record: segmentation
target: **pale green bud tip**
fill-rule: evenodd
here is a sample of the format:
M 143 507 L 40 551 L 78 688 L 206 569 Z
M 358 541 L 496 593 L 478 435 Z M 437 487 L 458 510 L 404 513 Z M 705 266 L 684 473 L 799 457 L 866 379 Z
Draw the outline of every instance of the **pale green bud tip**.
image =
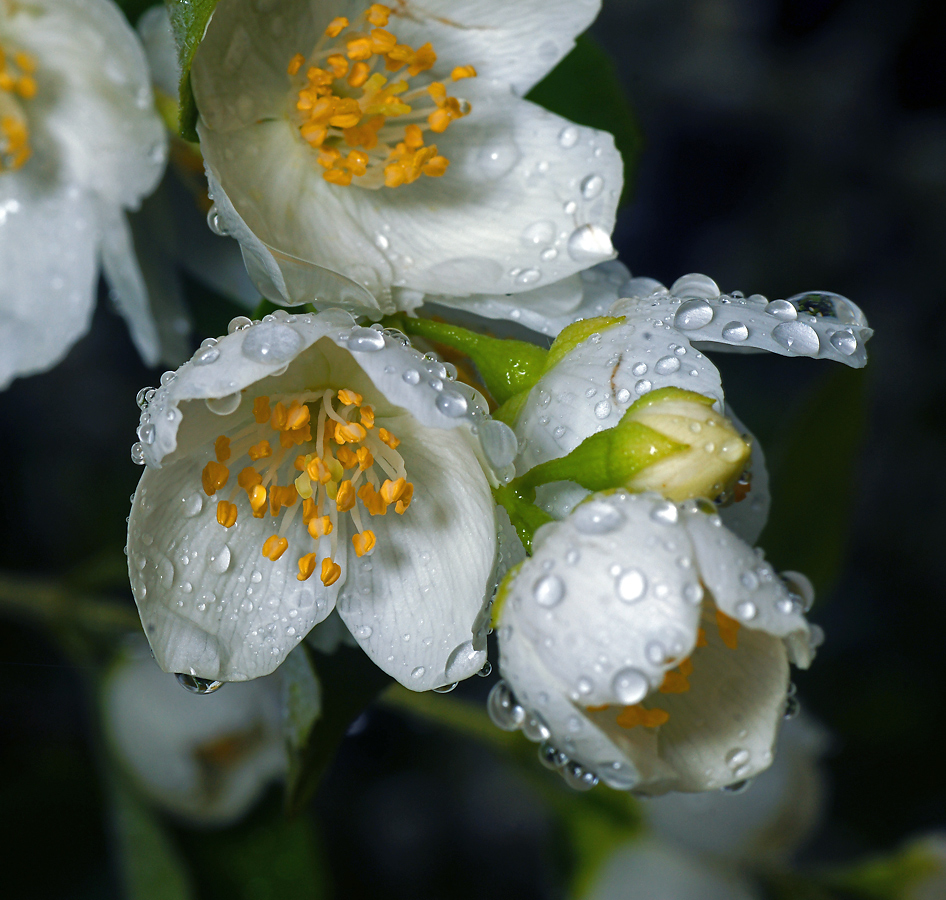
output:
M 751 447 L 729 419 L 714 409 L 712 398 L 677 388 L 670 387 L 652 392 L 633 404 L 622 419 L 622 425 L 634 422 L 647 427 L 684 448 L 643 468 L 629 479 L 626 486 L 633 491 L 655 491 L 676 502 L 701 497 L 714 499 L 730 490 L 746 467 L 751 455 Z

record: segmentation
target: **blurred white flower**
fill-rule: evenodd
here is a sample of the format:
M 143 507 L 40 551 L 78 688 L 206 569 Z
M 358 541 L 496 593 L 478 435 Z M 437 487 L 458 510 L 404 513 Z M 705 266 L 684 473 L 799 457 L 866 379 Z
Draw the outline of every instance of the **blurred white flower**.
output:
M 138 40 L 119 9 L 109 0 L 35 0 L 29 4 L 0 0 L 0 271 L 0 387 L 5 387 L 13 377 L 42 371 L 56 364 L 89 326 L 98 283 L 99 257 L 116 305 L 128 321 L 132 337 L 146 363 L 155 365 L 162 356 L 160 335 L 143 280 L 125 213 L 152 191 L 165 167 L 166 137 L 154 106 L 147 66 Z
M 273 676 L 245 684 L 230 685 L 224 690 L 201 697 L 182 689 L 177 680 L 159 669 L 145 646 L 118 662 L 106 680 L 101 697 L 105 730 L 114 753 L 138 787 L 155 803 L 171 812 L 199 822 L 223 825 L 240 817 L 255 801 L 269 782 L 286 773 L 287 759 L 283 742 L 279 676 Z
M 547 756 L 573 785 L 590 784 L 599 778 L 611 786 L 644 794 L 717 789 L 750 778 L 769 767 L 787 699 L 789 662 L 807 668 L 816 643 L 802 613 L 812 597 L 806 580 L 783 581 L 755 550 L 724 528 L 719 517 L 697 500 L 678 505 L 652 494 L 633 494 L 620 490 L 608 495 L 598 494 L 578 506 L 568 518 L 542 526 L 535 535 L 532 557 L 505 578 L 496 601 L 502 682 L 490 697 L 490 712 L 501 727 L 522 728 L 531 739 L 547 741 Z
M 415 306 L 424 294 L 453 295 L 522 293 L 560 280 L 614 255 L 609 238 L 622 185 L 622 163 L 609 134 L 576 125 L 521 98 L 560 61 L 598 12 L 600 0 L 521 0 L 513 5 L 493 0 L 401 0 L 390 7 L 329 0 L 314 3 L 291 0 L 262 6 L 249 0 L 224 0 L 217 6 L 194 60 L 191 77 L 201 118 L 197 127 L 221 224 L 242 244 L 251 277 L 273 302 L 315 298 L 313 264 L 344 274 L 368 290 L 346 299 L 350 307 L 374 313 Z
M 311 629 L 336 609 L 355 639 L 377 665 L 410 689 L 425 690 L 473 675 L 485 662 L 485 634 L 498 545 L 491 487 L 494 469 L 507 478 L 515 445 L 508 427 L 489 419 L 482 398 L 472 389 L 453 380 L 447 366 L 412 349 L 402 334 L 357 326 L 349 314 L 333 309 L 322 314 L 290 316 L 282 310 L 258 323 L 238 318 L 225 338 L 206 341 L 191 361 L 162 378 L 162 388 L 141 393 L 143 410 L 133 457 L 147 464 L 136 494 L 129 524 L 129 572 L 145 630 L 161 668 L 209 679 L 244 680 L 272 672 Z

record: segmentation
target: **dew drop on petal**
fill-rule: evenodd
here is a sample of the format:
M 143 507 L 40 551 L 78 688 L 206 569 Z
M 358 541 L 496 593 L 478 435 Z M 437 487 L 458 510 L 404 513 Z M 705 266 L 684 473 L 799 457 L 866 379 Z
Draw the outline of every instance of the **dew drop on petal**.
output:
M 537 221 L 525 228 L 521 235 L 521 242 L 527 246 L 545 246 L 550 244 L 554 241 L 556 229 L 554 222 L 546 220 L 541 221 Z
M 751 621 L 757 614 L 757 607 L 753 602 L 748 600 L 739 603 L 735 608 L 735 610 L 737 617 L 745 621 Z
M 606 419 L 611 414 L 611 405 L 609 401 L 605 400 L 602 400 L 594 405 L 594 416 L 600 420 Z
M 633 568 L 622 571 L 616 579 L 616 588 L 619 598 L 626 603 L 633 603 L 639 601 L 645 594 L 647 590 L 647 578 L 641 570 Z
M 558 604 L 564 598 L 566 590 L 564 582 L 558 576 L 552 575 L 547 575 L 537 580 L 533 587 L 533 597 L 538 604 L 544 607 L 552 607 Z
M 420 374 L 417 369 L 408 369 L 403 373 L 402 378 L 407 384 L 415 385 L 419 383 L 420 379 Z
M 466 397 L 458 391 L 445 387 L 436 399 L 436 406 L 438 410 L 446 416 L 452 418 L 457 418 L 465 415 L 468 409 L 468 402 Z
M 715 315 L 713 309 L 705 299 L 691 299 L 683 302 L 677 310 L 674 319 L 674 326 L 678 329 L 686 331 L 699 329 L 709 324 Z
M 693 273 L 679 277 L 670 288 L 671 295 L 680 298 L 694 298 L 715 299 L 720 296 L 719 287 L 713 279 L 705 275 L 697 273 Z
M 559 144 L 566 149 L 573 147 L 578 142 L 580 135 L 578 128 L 572 125 L 570 125 L 563 128 L 559 134 Z
M 679 511 L 675 503 L 668 501 L 663 501 L 656 504 L 650 513 L 650 517 L 653 521 L 665 524 L 673 524 L 678 521 Z
M 858 344 L 857 339 L 851 331 L 838 331 L 831 335 L 830 342 L 833 347 L 843 355 L 848 356 L 852 355 L 857 349 Z
M 568 254 L 575 262 L 589 263 L 598 262 L 611 258 L 614 253 L 609 234 L 597 225 L 587 224 L 575 229 L 570 236 L 567 243 Z
M 262 363 L 286 363 L 297 355 L 303 344 L 302 336 L 293 327 L 274 321 L 261 323 L 248 330 L 241 346 L 242 355 L 252 361 Z
M 647 695 L 649 688 L 649 682 L 643 673 L 636 669 L 629 667 L 620 670 L 615 674 L 612 683 L 612 690 L 618 701 L 623 704 L 632 705 L 639 703 Z
M 223 574 L 229 569 L 231 561 L 231 552 L 228 544 L 223 544 L 221 547 L 210 550 L 208 554 L 208 561 L 210 570 L 217 574 Z
M 384 349 L 385 341 L 383 333 L 374 329 L 362 327 L 357 327 L 352 330 L 347 342 L 348 349 L 358 352 L 375 352 Z
M 743 323 L 735 320 L 726 324 L 722 330 L 722 337 L 726 340 L 732 342 L 742 342 L 748 339 L 749 333 L 749 328 Z
M 237 410 L 240 405 L 242 397 L 241 392 L 237 392 L 217 398 L 205 398 L 205 404 L 208 410 L 215 414 L 223 416 L 231 414 Z
M 202 366 L 211 364 L 219 358 L 220 354 L 220 349 L 213 345 L 201 348 L 193 355 L 193 363 L 198 366 Z
M 203 497 L 198 493 L 194 493 L 187 497 L 182 499 L 182 514 L 184 518 L 191 518 L 199 514 L 203 507 Z
M 655 364 L 654 371 L 660 375 L 668 375 L 672 374 L 680 369 L 681 363 L 678 357 L 674 356 L 666 356 L 662 358 Z
M 787 322 L 796 320 L 798 312 L 795 306 L 787 300 L 780 300 L 770 301 L 765 308 L 765 312 L 782 321 Z
M 817 332 L 809 325 L 796 321 L 794 322 L 782 322 L 773 329 L 772 334 L 773 339 L 782 346 L 796 354 L 803 356 L 816 356 L 820 349 L 820 342 Z
M 604 534 L 615 530 L 623 523 L 624 517 L 622 513 L 609 504 L 597 500 L 581 504 L 573 513 L 571 519 L 576 529 L 580 532 L 587 534 Z
M 579 186 L 583 197 L 587 200 L 593 199 L 599 195 L 603 189 L 604 185 L 604 180 L 600 175 L 593 174 L 584 178 Z

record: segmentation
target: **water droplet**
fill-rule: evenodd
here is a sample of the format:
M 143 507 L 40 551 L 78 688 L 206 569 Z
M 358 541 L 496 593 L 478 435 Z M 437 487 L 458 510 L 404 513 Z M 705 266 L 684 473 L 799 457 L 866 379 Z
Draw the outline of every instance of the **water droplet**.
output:
M 425 666 L 418 666 L 411 671 L 411 677 L 415 679 L 419 679 L 423 677 L 426 671 Z
M 660 359 L 655 365 L 654 369 L 657 374 L 664 375 L 668 375 L 672 374 L 680 369 L 681 363 L 678 357 L 674 355 L 672 356 L 666 356 Z
M 773 329 L 772 336 L 775 341 L 787 349 L 798 355 L 805 356 L 816 356 L 820 349 L 820 342 L 817 332 L 809 325 L 797 322 L 782 322 Z
M 594 682 L 586 676 L 583 676 L 578 679 L 576 686 L 578 694 L 584 696 L 589 695 L 594 689 Z
M 623 602 L 632 603 L 639 601 L 645 594 L 647 590 L 647 578 L 641 570 L 634 568 L 630 568 L 620 573 L 616 580 L 616 589 L 619 597 Z
M 612 690 L 618 701 L 623 704 L 632 705 L 639 703 L 647 694 L 649 690 L 649 683 L 645 675 L 635 668 L 628 667 L 620 670 L 615 674 L 612 683 Z
M 252 361 L 260 363 L 286 363 L 297 355 L 303 344 L 302 336 L 291 326 L 272 321 L 264 322 L 248 330 L 241 346 L 242 355 Z
M 203 506 L 203 499 L 202 495 L 198 493 L 194 493 L 187 497 L 182 499 L 182 516 L 185 518 L 191 518 L 199 514 Z
M 496 420 L 488 420 L 479 425 L 479 438 L 484 452 L 488 461 L 495 468 L 500 469 L 512 464 L 519 448 L 515 434 L 511 428 L 503 423 Z
M 563 778 L 568 786 L 574 790 L 585 791 L 592 789 L 598 782 L 598 777 L 594 772 L 574 762 L 572 762 L 565 766 L 561 773 Z
M 689 602 L 695 605 L 702 601 L 704 594 L 704 588 L 698 583 L 690 583 L 685 586 L 683 592 L 684 598 Z
M 218 236 L 227 236 L 228 232 L 224 224 L 216 206 L 212 205 L 208 211 L 207 216 L 207 223 L 211 231 Z
M 596 225 L 587 224 L 575 229 L 570 236 L 567 243 L 568 254 L 575 262 L 590 263 L 599 262 L 611 258 L 613 254 L 613 248 L 608 233 Z
M 487 700 L 487 711 L 491 720 L 496 726 L 505 731 L 515 731 L 519 729 L 525 720 L 526 716 L 525 710 L 516 701 L 506 682 L 500 680 L 491 690 Z
M 220 350 L 215 346 L 207 346 L 199 349 L 193 356 L 193 364 L 200 366 L 207 365 L 216 361 L 220 355 Z
M 540 270 L 533 268 L 529 268 L 519 273 L 516 277 L 516 283 L 524 285 L 536 283 L 540 279 L 541 275 Z
M 715 299 L 720 296 L 719 287 L 713 279 L 700 273 L 692 273 L 679 277 L 670 288 L 671 295 L 678 298 L 692 298 Z
M 650 513 L 650 517 L 653 521 L 665 524 L 673 524 L 677 522 L 679 517 L 679 510 L 675 503 L 666 500 L 656 504 Z
M 765 308 L 765 312 L 774 317 L 783 321 L 793 321 L 797 319 L 797 309 L 793 304 L 786 300 L 779 299 L 769 302 Z
M 635 392 L 639 395 L 643 395 L 649 392 L 653 386 L 651 380 L 643 379 L 635 383 Z
M 861 326 L 867 326 L 867 320 L 860 308 L 846 297 L 832 292 L 822 291 L 801 292 L 787 300 L 801 312 L 818 317 L 831 317 L 836 319 L 842 324 Z
M 223 574 L 228 570 L 231 562 L 231 552 L 228 545 L 224 544 L 223 546 L 210 551 L 208 555 L 209 568 L 216 574 Z
M 746 600 L 739 603 L 735 608 L 735 612 L 737 617 L 745 621 L 751 621 L 757 614 L 757 606 L 751 601 Z
M 139 439 L 144 445 L 150 445 L 154 443 L 155 437 L 155 429 L 153 425 L 149 424 L 139 426 L 136 432 Z
M 750 761 L 751 755 L 748 750 L 741 748 L 734 748 L 727 753 L 725 757 L 726 764 L 732 769 L 737 769 Z
M 383 234 L 379 232 L 375 235 L 374 242 L 377 247 L 383 251 L 388 249 L 390 245 L 389 239 Z
M 213 413 L 219 415 L 229 415 L 236 411 L 240 405 L 242 397 L 240 391 L 217 398 L 209 398 L 205 399 L 205 406 Z
M 436 406 L 439 411 L 448 417 L 455 418 L 463 416 L 468 411 L 468 402 L 466 397 L 457 390 L 445 387 L 436 399 Z
M 583 179 L 580 185 L 580 189 L 583 197 L 587 200 L 593 199 L 600 194 L 604 186 L 604 180 L 600 175 L 592 174 Z
M 591 501 L 582 504 L 572 513 L 571 520 L 578 531 L 587 534 L 604 534 L 615 530 L 623 523 L 624 517 L 621 512 L 603 501 Z
M 232 334 L 240 330 L 250 327 L 253 323 L 251 319 L 245 316 L 236 316 L 228 323 L 228 334 Z
M 787 570 L 782 572 L 780 576 L 791 595 L 798 598 L 799 604 L 804 612 L 808 612 L 814 603 L 815 591 L 810 579 L 802 573 L 794 571 Z
M 546 246 L 554 241 L 556 229 L 554 222 L 546 220 L 535 222 L 525 228 L 521 235 L 521 239 L 522 243 L 528 246 Z
M 612 407 L 609 401 L 605 400 L 602 400 L 594 405 L 594 416 L 600 420 L 606 419 L 610 415 Z
M 537 580 L 533 587 L 533 596 L 537 603 L 545 608 L 553 607 L 562 601 L 566 592 L 565 585 L 560 577 L 553 575 L 547 575 Z
M 839 352 L 843 355 L 848 356 L 852 355 L 857 349 L 858 344 L 857 339 L 853 333 L 849 331 L 838 331 L 831 335 L 830 340 L 831 345 Z
M 572 125 L 570 125 L 563 128 L 559 134 L 559 142 L 562 147 L 568 149 L 574 146 L 578 142 L 580 135 L 578 128 Z
M 490 179 L 499 179 L 512 170 L 521 158 L 520 150 L 513 142 L 484 147 L 480 151 L 477 156 L 477 162 L 482 172 Z
M 195 694 L 205 695 L 215 692 L 223 686 L 224 682 L 201 678 L 193 675 L 181 673 L 177 673 L 176 677 L 180 685 L 186 690 Z
M 705 299 L 691 299 L 682 303 L 674 316 L 674 326 L 678 329 L 686 331 L 699 329 L 709 324 L 714 316 L 714 310 Z
M 666 648 L 658 641 L 650 641 L 645 648 L 645 655 L 650 662 L 655 665 L 661 665 L 666 661 L 667 657 Z
M 347 346 L 350 350 L 358 352 L 375 352 L 384 349 L 385 345 L 385 341 L 383 333 L 370 328 L 361 327 L 357 327 L 352 330 L 347 342 Z
M 722 330 L 722 337 L 726 340 L 732 342 L 741 342 L 747 340 L 749 335 L 749 328 L 743 323 L 735 320 L 726 324 Z
M 537 713 L 533 713 L 527 716 L 521 727 L 523 733 L 530 741 L 537 742 L 545 741 L 551 736 L 551 732 L 548 726 L 542 718 Z
M 457 686 L 459 682 L 453 682 L 437 687 L 433 688 L 433 691 L 437 693 L 448 693 L 453 691 Z
M 797 717 L 801 709 L 801 703 L 797 696 L 790 694 L 786 696 L 783 713 L 783 718 L 789 720 Z
M 559 750 L 549 743 L 545 742 L 538 748 L 538 756 L 541 764 L 547 768 L 556 771 L 561 769 L 570 762 L 569 756 L 563 752 Z

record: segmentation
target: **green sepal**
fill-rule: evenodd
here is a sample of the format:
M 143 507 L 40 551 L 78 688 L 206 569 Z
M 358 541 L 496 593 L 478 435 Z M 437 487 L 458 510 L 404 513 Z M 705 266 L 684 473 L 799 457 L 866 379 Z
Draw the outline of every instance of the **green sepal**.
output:
M 676 442 L 644 424 L 623 419 L 615 427 L 591 435 L 566 456 L 546 461 L 532 468 L 513 483 L 519 489 L 533 489 L 539 485 L 559 481 L 572 481 L 591 491 L 601 491 L 623 486 L 635 475 L 645 468 L 675 453 L 688 449 L 687 445 Z
M 515 429 L 515 424 L 530 395 L 531 388 L 515 395 L 505 402 L 492 413 L 492 417 L 507 424 L 511 428 Z
M 532 387 L 545 370 L 548 351 L 528 342 L 512 339 L 501 339 L 478 333 L 458 326 L 420 318 L 386 317 L 382 324 L 397 328 L 405 333 L 449 346 L 465 354 L 472 360 L 491 395 L 501 404 Z
M 565 327 L 558 335 L 547 353 L 544 371 L 549 371 L 556 365 L 570 352 L 592 335 L 625 321 L 623 317 L 602 316 L 583 319 L 577 321 Z
M 218 0 L 165 0 L 169 11 L 171 24 L 178 50 L 181 73 L 180 90 L 179 133 L 181 137 L 194 143 L 199 140 L 196 130 L 196 125 L 198 112 L 191 84 L 191 67 L 194 55 L 203 37 L 208 22 Z
M 699 403 L 705 406 L 712 406 L 715 401 L 713 397 L 673 386 L 669 386 L 649 392 L 637 400 L 626 412 L 622 418 L 622 422 L 634 415 L 660 403 L 676 400 Z
M 535 505 L 535 493 L 534 489 L 516 487 L 515 483 L 492 489 L 494 500 L 505 509 L 527 553 L 531 555 L 532 541 L 535 531 L 544 524 L 553 520 L 549 514 Z
M 493 628 L 498 627 L 502 612 L 503 607 L 508 596 L 510 587 L 513 580 L 523 565 L 524 560 L 509 568 L 498 587 L 491 608 L 491 624 Z

